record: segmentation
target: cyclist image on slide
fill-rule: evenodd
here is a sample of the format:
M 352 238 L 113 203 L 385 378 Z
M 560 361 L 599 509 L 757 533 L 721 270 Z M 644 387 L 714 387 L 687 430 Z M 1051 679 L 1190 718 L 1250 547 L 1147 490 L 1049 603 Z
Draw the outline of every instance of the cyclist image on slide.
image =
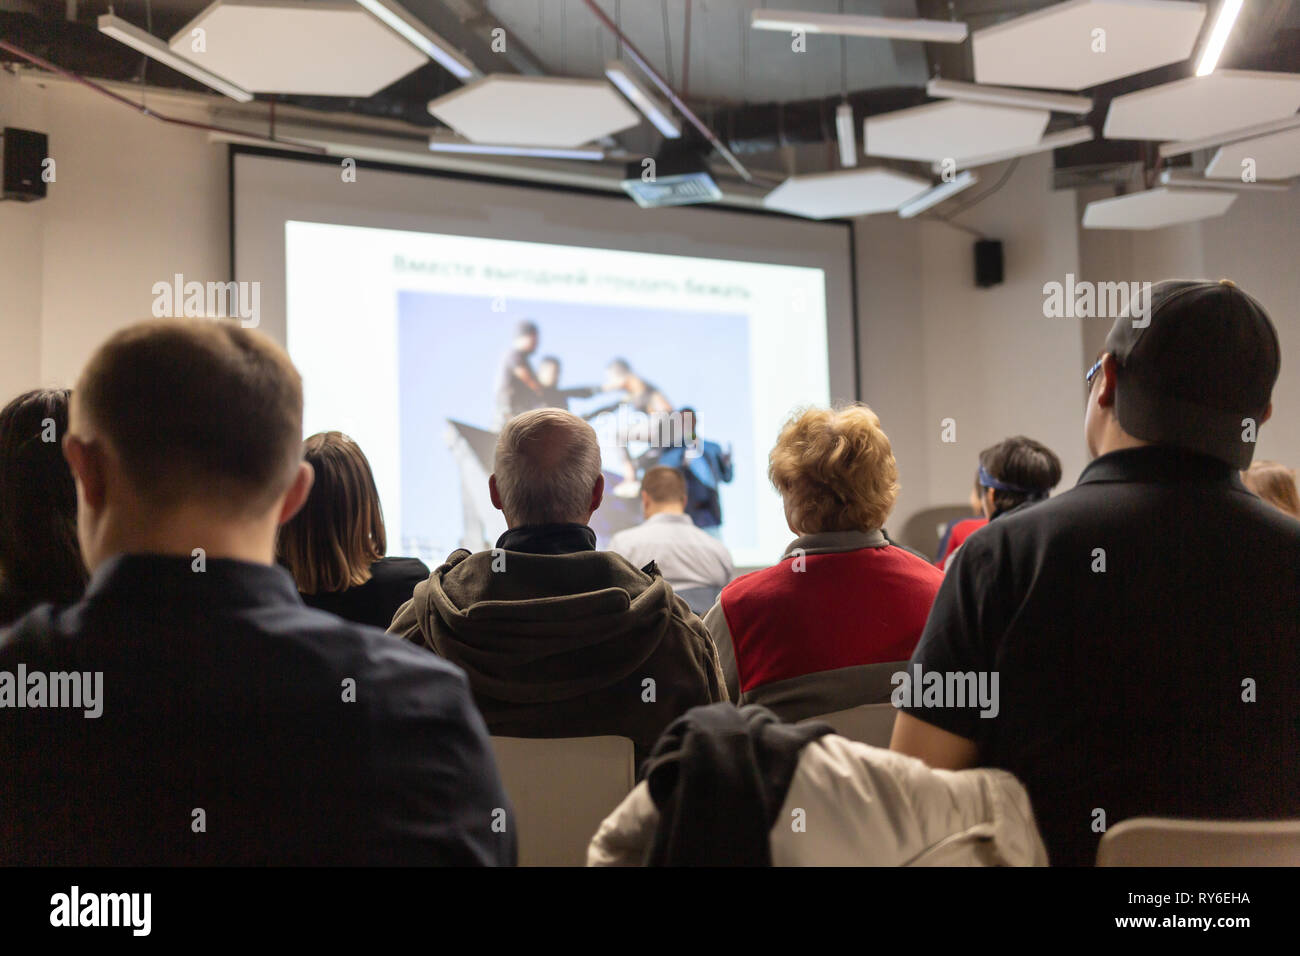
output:
M 562 368 L 560 360 L 554 356 L 547 356 L 538 363 L 537 378 L 542 387 L 540 406 L 560 408 L 569 411 L 569 400 L 573 398 L 590 398 L 599 391 L 596 387 L 586 386 L 566 388 L 558 387 Z
M 625 359 L 617 358 L 610 362 L 606 369 L 606 379 L 602 391 L 626 393 L 623 401 L 606 406 L 589 414 L 588 418 L 617 410 L 620 404 L 629 404 L 634 411 L 652 416 L 665 415 L 673 411 L 673 404 L 662 391 L 635 373 Z M 634 422 L 623 439 L 622 451 L 624 480 L 612 490 L 619 497 L 636 497 L 640 491 L 638 474 L 654 462 L 646 460 L 657 455 L 657 449 L 653 447 L 634 459 L 628 447 L 631 442 L 649 442 L 652 437 L 649 422 Z

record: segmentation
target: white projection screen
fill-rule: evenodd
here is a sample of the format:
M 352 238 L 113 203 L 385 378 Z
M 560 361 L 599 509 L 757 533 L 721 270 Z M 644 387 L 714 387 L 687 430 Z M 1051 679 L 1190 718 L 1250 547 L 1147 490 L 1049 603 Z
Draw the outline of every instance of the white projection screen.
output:
M 486 493 L 493 443 L 501 422 L 521 408 L 509 370 L 527 366 L 534 382 L 522 401 L 566 407 L 591 421 L 601 442 L 607 497 L 591 523 L 604 547 L 611 533 L 640 519 L 636 478 L 656 461 L 709 476 L 708 449 L 678 432 L 681 408 L 695 409 L 699 440 L 716 443 L 713 468 L 723 516 L 718 532 L 741 568 L 773 564 L 790 539 L 779 497 L 767 480 L 767 456 L 784 420 L 796 407 L 855 399 L 851 233 L 844 223 L 817 223 L 712 207 L 641 210 L 628 197 L 361 166 L 347 182 L 340 164 L 237 149 L 232 156 L 232 236 L 235 280 L 260 283 L 259 328 L 284 345 L 304 376 L 306 434 L 337 429 L 356 440 L 371 462 L 388 526 L 389 553 L 416 556 L 435 566 L 457 547 L 490 548 L 506 525 Z M 730 465 L 730 481 L 720 473 L 717 451 Z

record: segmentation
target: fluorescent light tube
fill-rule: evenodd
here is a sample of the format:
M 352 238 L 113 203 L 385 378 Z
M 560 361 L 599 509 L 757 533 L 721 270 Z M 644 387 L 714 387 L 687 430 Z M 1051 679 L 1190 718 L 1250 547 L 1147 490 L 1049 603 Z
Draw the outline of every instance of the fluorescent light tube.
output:
M 840 162 L 843 167 L 852 167 L 857 165 L 857 154 L 852 105 L 847 102 L 843 102 L 837 107 L 835 119 Z
M 243 89 L 176 53 L 161 40 L 112 14 L 104 14 L 99 17 L 97 23 L 99 31 L 225 95 L 240 102 L 249 102 L 254 98 L 253 94 Z
M 1196 70 L 1196 76 L 1205 76 L 1213 73 L 1225 45 L 1243 5 L 1243 0 L 1222 0 L 1218 17 L 1210 34 Z
M 1178 188 L 1188 188 L 1237 189 L 1243 191 L 1288 191 L 1294 183 L 1288 181 L 1273 181 L 1267 180 L 1245 183 L 1230 179 L 1208 179 L 1202 176 L 1165 169 L 1159 175 L 1158 180 L 1159 184 Z
M 927 84 L 926 92 L 930 97 L 946 98 L 1008 106 L 1029 108 L 1084 115 L 1092 111 L 1094 103 L 1090 97 L 1036 92 L 998 86 L 988 86 L 979 84 L 940 79 L 933 79 Z
M 945 43 L 962 43 L 967 37 L 967 24 L 939 20 L 909 19 L 819 13 L 795 10 L 789 11 L 758 9 L 751 13 L 751 28 L 787 32 L 791 31 L 910 40 Z
M 1093 129 L 1089 126 L 1083 125 L 1044 135 L 1037 143 L 978 156 L 955 159 L 956 168 L 961 169 L 979 166 L 1092 141 L 1095 137 Z M 945 161 L 935 161 L 932 165 L 932 169 L 936 174 L 943 171 Z
M 482 72 L 467 58 L 453 47 L 447 40 L 434 32 L 394 0 L 356 0 L 365 9 L 462 81 L 482 76 Z
M 605 74 L 612 84 L 667 138 L 680 138 L 682 133 L 681 126 L 674 118 L 668 105 L 650 92 L 628 69 L 622 62 L 613 59 L 605 65 Z
M 899 207 L 898 214 L 901 218 L 912 218 L 966 189 L 978 182 L 978 176 L 969 170 L 959 173 L 951 182 L 942 182 L 920 196 Z
M 542 158 L 586 160 L 600 160 L 605 158 L 605 151 L 598 147 L 581 147 L 571 148 L 549 147 L 503 144 L 482 144 L 464 140 L 434 136 L 429 139 L 429 150 L 437 152 L 530 157 Z

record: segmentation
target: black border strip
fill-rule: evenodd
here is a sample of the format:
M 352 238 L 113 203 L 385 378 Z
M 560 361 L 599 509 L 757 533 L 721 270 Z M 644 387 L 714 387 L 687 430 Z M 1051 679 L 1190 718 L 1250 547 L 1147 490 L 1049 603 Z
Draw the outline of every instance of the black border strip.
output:
M 448 180 L 479 182 L 487 184 L 598 197 L 626 204 L 627 197 L 605 190 L 559 184 L 516 180 L 506 177 L 359 160 L 356 165 L 361 168 Z M 853 385 L 855 398 L 861 401 L 860 338 L 858 304 L 858 282 L 856 268 L 856 230 L 851 219 L 808 220 L 778 212 L 740 207 L 706 205 L 707 209 L 846 228 L 848 232 L 851 326 L 853 350 Z M 228 146 L 228 199 L 230 280 L 235 281 L 235 156 L 244 154 L 319 163 L 337 164 L 338 157 L 231 142 Z

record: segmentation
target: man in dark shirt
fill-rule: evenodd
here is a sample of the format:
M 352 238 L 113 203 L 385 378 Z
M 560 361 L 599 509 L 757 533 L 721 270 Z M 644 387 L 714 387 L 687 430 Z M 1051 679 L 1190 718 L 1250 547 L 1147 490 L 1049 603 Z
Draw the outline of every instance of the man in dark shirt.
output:
M 272 563 L 276 529 L 304 502 L 313 479 L 301 453 L 302 382 L 283 351 L 259 334 L 230 323 L 164 320 L 131 327 L 115 335 L 93 356 L 77 385 L 64 450 L 77 482 L 79 540 L 92 578 L 83 600 L 61 611 L 42 605 L 0 634 L 0 864 L 509 864 L 515 859 L 514 827 L 485 733 L 462 672 L 426 652 L 302 604 L 289 573 Z
M 517 325 L 511 349 L 504 358 L 498 380 L 496 395 L 497 405 L 497 430 L 517 415 L 541 406 L 544 402 L 544 390 L 531 365 L 530 357 L 538 348 L 539 332 L 535 323 L 526 319 Z
M 1237 472 L 1251 461 L 1257 429 L 1271 414 L 1271 393 L 1279 371 L 1278 335 L 1259 304 L 1226 281 L 1158 283 L 1138 318 L 1120 317 L 1109 334 L 1103 354 L 1087 375 L 1089 394 L 1085 433 L 1094 458 L 1074 488 L 1046 502 L 1004 516 L 968 539 L 950 567 L 911 663 L 891 746 L 943 769 L 994 765 L 1014 772 L 1027 786 L 1053 864 L 1091 865 L 1103 831 L 1126 817 L 1268 818 L 1300 816 L 1300 528 L 1246 491 Z M 974 683 L 993 692 L 974 703 L 957 691 Z

